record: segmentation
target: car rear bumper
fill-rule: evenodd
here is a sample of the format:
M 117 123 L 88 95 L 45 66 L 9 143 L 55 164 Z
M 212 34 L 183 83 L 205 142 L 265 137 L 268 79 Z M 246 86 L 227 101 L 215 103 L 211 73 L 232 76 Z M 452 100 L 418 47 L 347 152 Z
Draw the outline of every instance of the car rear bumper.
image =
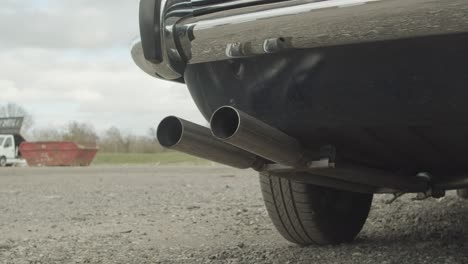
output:
M 151 20 L 159 22 L 160 31 L 155 32 L 156 36 L 148 36 L 148 31 L 141 31 L 143 39 L 151 38 L 156 40 L 153 48 L 159 49 L 161 54 L 159 60 L 151 60 L 145 55 L 151 53 L 151 48 L 137 40 L 132 49 L 132 55 L 137 65 L 152 76 L 165 79 L 183 81 L 183 73 L 186 65 L 275 53 L 285 50 L 314 48 L 420 37 L 468 32 L 468 0 L 448 0 L 444 1 L 430 0 L 341 0 L 319 1 L 297 0 L 235 8 L 199 15 L 188 12 L 174 13 L 173 6 L 170 13 L 165 11 L 171 8 L 169 1 L 162 1 L 161 12 L 154 12 L 154 15 L 164 17 Z

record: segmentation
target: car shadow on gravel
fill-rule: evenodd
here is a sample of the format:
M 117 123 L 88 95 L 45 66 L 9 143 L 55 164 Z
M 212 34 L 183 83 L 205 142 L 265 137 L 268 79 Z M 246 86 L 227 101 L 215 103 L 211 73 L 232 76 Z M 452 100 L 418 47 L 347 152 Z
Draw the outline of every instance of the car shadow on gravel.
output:
M 464 264 L 468 263 L 468 229 L 466 224 L 468 220 L 468 208 L 467 204 L 455 197 L 451 196 L 440 200 L 430 199 L 423 201 L 412 201 L 408 198 L 401 199 L 393 204 L 385 204 L 384 199 L 378 198 L 374 204 L 373 210 L 363 231 L 354 243 L 331 246 L 315 246 L 303 247 L 288 243 L 281 239 L 250 244 L 248 241 L 241 247 L 222 245 L 204 250 L 202 254 L 198 254 L 198 249 L 192 249 L 195 254 L 191 260 L 187 259 L 187 263 L 346 263 L 399 263 L 449 263 Z M 168 263 L 177 263 L 168 258 Z
M 468 263 L 468 209 L 467 202 L 452 196 L 440 200 L 412 201 L 407 200 L 395 205 L 385 205 L 381 203 L 373 211 L 364 230 L 353 244 L 338 246 L 368 253 L 367 256 L 385 256 L 390 263 L 395 260 L 426 260 L 432 263 Z

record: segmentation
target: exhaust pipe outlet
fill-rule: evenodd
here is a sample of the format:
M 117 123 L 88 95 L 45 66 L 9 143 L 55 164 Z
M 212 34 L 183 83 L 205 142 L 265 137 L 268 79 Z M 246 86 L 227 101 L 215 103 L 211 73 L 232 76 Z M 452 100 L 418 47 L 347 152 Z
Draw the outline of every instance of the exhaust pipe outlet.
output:
M 174 116 L 169 116 L 162 120 L 159 125 L 157 131 L 157 138 L 160 144 L 166 148 L 175 150 L 233 167 L 241 169 L 251 168 L 260 169 L 263 165 L 263 160 L 257 156 L 253 154 L 229 144 L 223 142 L 213 137 L 211 131 L 207 128 L 185 120 Z
M 279 130 L 231 106 L 223 106 L 215 111 L 211 118 L 210 124 L 213 135 L 217 138 L 242 149 L 279 164 L 294 167 L 306 167 L 308 161 L 303 153 L 305 153 L 298 141 Z

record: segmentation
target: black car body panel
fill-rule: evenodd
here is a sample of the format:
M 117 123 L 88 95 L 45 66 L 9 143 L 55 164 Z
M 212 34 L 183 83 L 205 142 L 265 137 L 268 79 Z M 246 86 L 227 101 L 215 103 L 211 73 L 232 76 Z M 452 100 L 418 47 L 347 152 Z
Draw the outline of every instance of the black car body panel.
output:
M 198 107 L 207 120 L 219 106 L 231 105 L 298 139 L 302 144 L 312 149 L 327 145 L 335 145 L 338 160 L 391 171 L 405 171 L 408 176 L 422 171 L 431 173 L 435 179 L 459 177 L 468 171 L 468 163 L 464 155 L 468 150 L 468 123 L 464 121 L 468 113 L 467 98 L 468 76 L 465 65 L 468 60 L 468 2 L 460 0 L 439 1 L 433 0 L 341 0 L 319 1 L 301 0 L 279 1 L 209 1 L 151 0 L 160 4 L 159 19 L 148 18 L 159 23 L 150 39 L 160 41 L 153 46 L 159 51 L 148 51 L 152 44 L 136 43 L 132 50 L 132 55 L 138 67 L 156 78 L 186 83 Z M 151 31 L 146 27 L 140 32 L 144 35 Z
M 468 142 L 465 138 L 468 132 L 468 124 L 465 120 L 468 113 L 467 96 L 468 75 L 464 66 L 468 58 L 468 34 L 452 35 L 351 45 L 309 50 L 299 50 L 268 56 L 200 64 L 188 65 L 185 74 L 185 79 L 194 99 L 204 116 L 209 119 L 214 110 L 223 105 L 232 105 L 295 137 L 312 148 L 327 144 L 337 145 L 337 151 L 345 159 L 389 169 L 437 170 L 439 176 L 468 170 L 468 161 L 464 154 L 468 151 Z

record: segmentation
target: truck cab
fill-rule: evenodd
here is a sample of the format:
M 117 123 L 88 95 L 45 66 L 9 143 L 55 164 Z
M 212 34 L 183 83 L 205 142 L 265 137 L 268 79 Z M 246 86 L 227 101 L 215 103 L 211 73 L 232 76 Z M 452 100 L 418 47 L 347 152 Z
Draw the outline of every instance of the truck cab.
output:
M 23 120 L 23 117 L 10 117 L 6 118 L 0 118 L 0 167 L 12 166 L 18 164 L 24 163 L 20 153 L 19 148 L 20 144 L 25 141 L 24 137 L 20 133 Z
M 0 167 L 12 166 L 16 164 L 23 163 L 19 150 L 19 145 L 26 140 L 20 135 L 6 134 L 0 134 Z

